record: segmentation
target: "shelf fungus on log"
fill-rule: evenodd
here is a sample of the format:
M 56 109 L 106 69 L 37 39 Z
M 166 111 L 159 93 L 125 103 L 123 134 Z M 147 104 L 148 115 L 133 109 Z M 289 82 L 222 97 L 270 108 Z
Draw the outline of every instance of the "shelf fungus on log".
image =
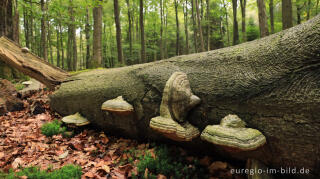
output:
M 75 124 L 77 126 L 82 126 L 90 124 L 90 123 L 87 119 L 80 115 L 80 113 L 75 113 L 77 114 L 67 116 L 62 118 L 62 120 L 64 123 L 71 124 Z
M 200 133 L 198 129 L 186 121 L 186 117 L 190 109 L 191 109 L 201 102 L 200 98 L 194 95 L 191 90 L 189 82 L 185 73 L 181 72 L 174 72 L 166 83 L 163 93 L 162 101 L 160 107 L 160 116 L 151 119 L 150 126 L 152 129 L 161 133 L 165 136 L 173 140 L 180 141 L 190 141 L 194 138 L 198 137 Z
M 126 101 L 124 100 L 122 96 L 118 96 L 118 97 L 114 99 L 108 100 L 102 104 L 101 109 L 101 110 L 118 115 L 129 115 L 134 113 L 134 109 L 133 106 Z
M 210 125 L 205 128 L 201 135 L 201 139 L 205 140 L 209 142 L 223 147 L 231 151 L 249 151 L 254 150 L 262 146 L 266 143 L 266 139 L 264 135 L 259 131 L 255 129 L 249 128 L 245 128 L 245 122 L 240 119 L 237 115 L 228 115 L 221 120 L 220 125 Z

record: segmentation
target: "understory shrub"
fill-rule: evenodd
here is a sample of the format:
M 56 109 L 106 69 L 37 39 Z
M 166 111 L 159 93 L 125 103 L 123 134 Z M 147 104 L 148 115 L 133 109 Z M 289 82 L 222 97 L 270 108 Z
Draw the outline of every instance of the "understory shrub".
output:
M 50 122 L 42 125 L 41 130 L 42 134 L 43 134 L 48 137 L 50 137 L 54 135 L 60 134 L 64 134 L 66 131 L 66 127 L 62 127 L 61 125 L 62 123 L 57 120 L 52 121 L 54 122 Z

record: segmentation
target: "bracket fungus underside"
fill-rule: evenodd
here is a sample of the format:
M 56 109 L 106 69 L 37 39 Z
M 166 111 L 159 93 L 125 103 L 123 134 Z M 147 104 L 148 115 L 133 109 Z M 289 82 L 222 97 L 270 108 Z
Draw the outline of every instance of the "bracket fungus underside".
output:
M 185 73 L 181 72 L 174 72 L 166 83 L 163 93 L 162 101 L 160 107 L 160 116 L 151 119 L 150 123 L 150 127 L 154 130 L 159 132 L 165 136 L 173 140 L 180 141 L 190 141 L 194 138 L 199 136 L 200 133 L 198 129 L 186 121 L 186 117 L 190 109 L 191 109 L 201 102 L 200 98 L 194 95 L 191 90 L 189 82 Z
M 69 124 L 75 124 L 77 126 L 82 126 L 90 124 L 90 123 L 87 119 L 82 116 L 81 115 L 80 113 L 76 113 L 76 114 L 63 117 L 62 120 L 64 123 Z
M 259 131 L 255 129 L 249 128 L 245 128 L 245 122 L 240 119 L 237 115 L 228 115 L 221 120 L 220 125 L 210 125 L 205 128 L 201 135 L 201 139 L 205 140 L 209 142 L 223 147 L 227 149 L 231 149 L 231 151 L 249 151 L 254 150 L 262 146 L 266 143 L 266 139 L 264 135 Z
M 134 109 L 133 106 L 126 101 L 124 100 L 122 96 L 118 96 L 118 97 L 114 99 L 108 100 L 102 104 L 101 109 L 102 111 L 106 111 L 113 114 L 120 115 L 129 115 L 134 113 Z

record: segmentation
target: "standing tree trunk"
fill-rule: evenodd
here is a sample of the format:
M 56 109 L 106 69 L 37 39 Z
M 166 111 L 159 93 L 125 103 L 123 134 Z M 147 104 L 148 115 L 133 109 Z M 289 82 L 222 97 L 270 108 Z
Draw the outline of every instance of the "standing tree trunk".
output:
M 233 14 L 233 45 L 239 44 L 239 35 L 238 28 L 237 13 L 237 0 L 232 0 Z
M 185 30 L 186 42 L 186 46 L 185 53 L 188 54 L 189 54 L 189 36 L 188 32 L 189 34 L 188 29 L 188 0 L 185 0 L 185 3 L 183 8 L 184 12 L 184 22 Z
M 129 45 L 129 50 L 130 58 L 134 57 L 133 56 L 132 51 L 133 50 L 132 47 L 133 49 L 132 38 L 132 19 L 131 10 L 132 12 L 130 5 L 130 0 L 126 0 L 128 11 L 128 19 L 129 27 L 128 31 Z
M 91 68 L 94 68 L 101 67 L 102 61 L 102 8 L 101 4 L 100 4 L 93 8 L 93 18 L 94 22 L 93 33 L 93 54 L 91 62 L 92 62 Z M 122 55 L 121 55 L 119 56 L 118 56 L 122 63 Z M 97 2 L 101 3 L 101 1 L 99 1 Z M 115 0 L 116 3 L 117 0 Z M 115 12 L 116 14 L 116 9 Z M 120 51 L 121 53 L 121 48 Z M 119 49 L 118 50 L 119 52 Z
M 207 28 L 207 51 L 210 51 L 210 23 L 209 19 L 210 15 L 209 17 L 210 13 L 210 1 L 208 0 L 206 0 L 207 8 L 206 22 L 207 20 L 206 24 Z
M 310 18 L 311 4 L 311 0 L 308 0 L 307 9 L 307 20 L 311 19 Z
M 260 37 L 264 37 L 269 35 L 267 19 L 266 9 L 264 0 L 257 0 L 258 10 L 259 21 Z
M 75 19 L 73 6 L 72 5 L 71 12 L 71 17 L 72 29 L 71 33 L 72 43 L 72 51 L 73 65 L 72 63 L 73 67 L 73 71 L 77 71 L 77 45 L 76 34 L 76 30 Z
M 24 5 L 23 8 L 23 18 L 24 22 L 23 20 L 24 24 L 23 22 L 24 26 L 24 32 L 26 47 L 30 49 L 30 42 L 29 33 L 30 35 L 29 29 L 30 31 L 29 24 L 29 16 L 27 8 Z
M 318 14 L 318 12 L 319 0 L 317 0 L 316 7 L 316 14 Z
M 118 0 L 114 0 L 114 13 L 115 17 L 116 33 L 117 46 L 118 58 L 118 62 L 121 64 L 125 63 L 124 62 L 123 58 L 122 45 L 122 41 L 121 43 L 122 39 L 121 33 L 120 18 L 120 13 L 119 4 Z
M 296 11 L 297 15 L 297 24 L 301 24 L 301 11 L 303 8 L 305 4 L 302 6 L 301 6 L 299 2 L 301 1 L 297 0 L 296 1 L 296 5 L 297 13 Z
M 200 0 L 195 0 L 196 4 L 195 2 L 196 10 L 197 18 L 198 26 L 200 41 L 200 48 L 201 46 L 200 52 L 204 52 L 205 50 L 203 37 L 202 26 L 200 16 L 199 8 L 199 4 L 198 1 Z
M 180 40 L 179 31 L 179 27 L 178 12 L 178 7 L 177 0 L 174 0 L 175 9 L 176 21 L 176 54 L 177 56 L 180 55 L 180 45 L 179 38 Z
M 58 25 L 56 28 L 56 38 L 57 36 L 56 42 L 57 56 L 57 67 L 61 67 L 60 64 L 61 59 L 60 54 L 60 47 L 61 49 L 60 44 L 60 40 L 59 35 L 60 37 L 59 29 Z
M 282 0 L 282 28 L 283 30 L 289 28 L 293 26 L 293 24 L 292 19 L 293 21 L 292 14 L 292 4 L 291 0 Z
M 241 12 L 242 22 L 241 20 L 242 24 L 242 38 L 243 42 L 247 41 L 246 34 L 246 0 L 240 0 Z
M 90 66 L 90 31 L 89 16 L 89 10 L 87 6 L 86 11 L 86 19 L 85 30 L 86 46 L 86 68 L 89 68 Z
M 163 0 L 160 0 L 160 19 L 161 23 L 160 28 L 160 46 L 159 44 L 160 52 L 160 59 L 164 59 L 164 55 L 163 44 L 163 26 L 164 22 L 163 24 L 164 18 L 163 20 L 164 13 Z
M 225 0 L 223 0 L 223 4 L 225 11 L 226 26 L 227 30 L 226 28 L 227 32 L 227 36 L 228 46 L 230 45 L 230 39 L 229 30 L 228 15 L 228 11 L 226 5 Z
M 61 66 L 63 70 L 65 67 L 64 52 L 64 47 L 63 38 L 63 34 L 61 22 L 59 22 L 59 27 L 60 41 L 61 55 Z
M 273 2 L 273 0 L 270 0 L 269 6 L 270 18 L 271 33 L 272 35 L 274 32 L 274 10 L 273 5 L 274 7 Z
M 18 1 L 16 0 L 12 1 L 14 2 L 14 9 L 13 24 L 12 23 L 13 27 L 13 39 L 14 41 L 19 43 L 19 34 L 20 36 L 19 32 L 20 34 L 19 18 L 18 3 Z
M 143 63 L 147 62 L 146 59 L 145 43 L 144 32 L 144 25 L 143 10 L 144 12 L 143 8 L 144 10 L 143 0 L 140 0 L 140 18 L 139 16 L 140 20 L 140 30 L 141 46 L 141 63 Z
M 195 52 L 197 53 L 198 51 L 197 34 L 197 26 L 196 22 L 195 18 L 196 19 L 194 11 L 194 7 L 195 5 L 194 0 L 191 0 L 192 12 L 193 29 L 194 43 Z
M 47 42 L 50 52 L 49 51 L 50 58 L 50 62 L 53 66 L 53 55 L 52 46 L 51 31 L 51 25 L 49 21 L 47 23 L 48 30 L 47 31 L 47 36 L 48 44 Z
M 47 41 L 46 36 L 47 38 L 46 21 L 46 2 L 43 0 L 40 1 L 42 14 L 41 19 L 41 48 L 40 46 L 41 50 L 40 56 L 46 61 L 48 61 L 47 48 Z

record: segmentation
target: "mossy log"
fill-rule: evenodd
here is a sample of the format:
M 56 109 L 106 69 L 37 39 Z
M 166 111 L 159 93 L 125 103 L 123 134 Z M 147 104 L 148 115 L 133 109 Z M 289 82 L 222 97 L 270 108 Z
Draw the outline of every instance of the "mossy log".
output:
M 80 74 L 69 78 L 51 97 L 51 107 L 63 116 L 79 112 L 97 126 L 107 131 L 117 134 L 146 139 L 161 139 L 161 136 L 149 128 L 150 119 L 159 115 L 159 110 L 165 83 L 173 73 L 179 71 L 186 73 L 193 93 L 201 98 L 201 104 L 190 111 L 186 119 L 201 131 L 208 125 L 218 124 L 223 117 L 229 114 L 236 114 L 247 123 L 247 127 L 257 129 L 266 136 L 267 144 L 263 147 L 255 151 L 235 153 L 222 150 L 199 139 L 184 144 L 191 146 L 208 148 L 215 154 L 220 153 L 224 156 L 238 159 L 255 158 L 262 161 L 270 167 L 293 167 L 310 169 L 313 173 L 308 177 L 320 176 L 320 22 L 320 15 L 300 25 L 261 39 L 222 49 L 202 53 L 180 56 L 160 61 L 139 65 L 113 69 L 97 70 Z M 109 117 L 101 110 L 102 102 L 121 96 L 134 107 L 136 115 L 125 120 Z

